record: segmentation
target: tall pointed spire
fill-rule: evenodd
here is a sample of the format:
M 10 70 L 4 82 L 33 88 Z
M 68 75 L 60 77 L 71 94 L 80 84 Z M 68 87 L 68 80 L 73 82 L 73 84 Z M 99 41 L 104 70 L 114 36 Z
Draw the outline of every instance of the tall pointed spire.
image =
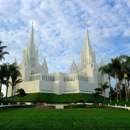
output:
M 77 67 L 74 59 L 74 57 L 71 65 L 70 71 L 71 75 L 72 73 L 76 73 L 77 71 Z
M 102 57 L 101 61 L 100 66 L 104 66 L 104 62 Z
M 88 19 L 86 22 L 86 30 L 85 43 L 84 50 L 86 54 L 87 62 L 90 63 L 91 59 L 90 57 L 91 53 L 91 48 L 89 40 L 88 27 Z
M 75 59 L 73 57 L 72 65 L 76 66 Z
M 88 29 L 88 19 L 86 22 L 86 34 L 85 39 L 86 49 L 89 50 L 90 48 L 89 38 Z
M 28 44 L 30 49 L 31 47 L 31 50 L 34 44 L 34 40 L 33 29 L 33 23 L 32 21 L 32 26 L 30 34 L 29 40 Z
M 44 58 L 44 60 L 42 64 L 41 70 L 43 73 L 47 73 L 48 75 L 48 69 L 46 61 L 46 58 Z
M 15 55 L 14 63 L 18 64 L 16 57 Z

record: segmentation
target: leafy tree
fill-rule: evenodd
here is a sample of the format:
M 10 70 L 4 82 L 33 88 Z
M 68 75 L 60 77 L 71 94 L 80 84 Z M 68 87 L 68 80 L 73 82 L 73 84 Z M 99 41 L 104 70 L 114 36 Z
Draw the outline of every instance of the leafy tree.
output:
M 2 41 L 0 41 L 0 56 L 0 60 L 5 59 L 4 56 L 6 54 L 10 54 L 7 52 L 2 50 L 5 48 L 6 48 L 6 46 L 2 46 L 1 43 L 2 45 Z
M 1 94 L 2 84 L 5 84 L 4 79 L 6 75 L 6 66 L 7 65 L 3 64 L 1 65 L 0 66 L 0 92 Z
M 123 82 L 121 91 L 122 95 L 122 99 L 125 99 L 126 96 L 125 85 Z
M 120 98 L 121 98 L 121 92 L 120 92 L 120 84 L 123 78 L 123 75 L 121 71 L 121 62 L 119 57 L 116 57 L 115 59 L 112 58 L 111 60 L 111 63 L 109 63 L 109 66 L 111 69 L 112 70 L 112 74 L 111 74 L 113 78 L 115 78 L 116 81 L 116 88 L 117 90 L 116 90 L 117 91 L 117 103 L 119 101 L 119 98 L 118 98 L 118 89 L 119 89 Z M 117 83 L 119 83 L 117 87 Z M 117 81 L 117 79 L 119 80 Z M 118 81 L 119 81 L 119 82 Z
M 5 62 L 2 66 L 4 67 L 3 72 L 4 70 L 4 76 L 3 74 L 4 78 L 3 83 L 6 87 L 6 92 L 5 99 L 7 99 L 7 96 L 9 84 L 10 73 L 9 66 L 10 64 L 9 63 L 5 64 Z
M 22 98 L 27 95 L 25 91 L 23 90 L 25 89 L 19 88 L 21 89 L 17 89 L 16 93 L 18 93 L 18 95 L 21 99 Z
M 93 95 L 95 99 L 95 103 L 99 103 L 99 97 L 102 91 L 102 89 L 100 88 L 95 88 L 95 93 L 93 93 Z
M 5 73 L 4 74 L 5 67 L 2 65 L 0 65 L 0 92 L 1 94 L 2 84 L 2 83 L 4 79 Z M 5 54 L 10 54 L 8 52 L 4 51 L 3 51 L 6 47 L 7 46 L 2 46 L 2 41 L 0 41 L 0 59 L 2 62 L 2 59 L 6 59 L 4 57 Z
M 13 94 L 14 88 L 17 84 L 22 82 L 24 80 L 18 78 L 21 77 L 21 72 L 20 74 L 19 68 L 16 63 L 14 63 L 10 65 L 9 68 L 10 72 L 11 82 L 8 82 L 11 84 L 12 88 L 12 94 L 11 95 L 13 100 Z
M 108 88 L 109 88 L 108 82 L 104 82 L 106 83 L 101 84 L 103 83 L 100 83 L 100 86 L 104 94 L 104 102 L 106 102 L 106 94 L 105 90 Z
M 0 93 L 0 98 L 2 99 L 4 96 L 3 92 Z
M 108 65 L 102 66 L 97 70 L 102 73 L 100 74 L 102 75 L 107 74 L 108 76 L 108 81 L 110 92 L 110 103 L 111 101 L 111 87 L 110 82 L 112 70 L 110 67 L 109 63 Z
M 129 84 L 130 80 L 130 56 L 124 55 L 120 55 L 120 57 L 122 64 L 122 70 L 121 68 L 123 75 L 124 73 L 125 87 L 126 91 L 125 89 L 126 92 L 126 100 L 128 100 L 128 98 L 130 95 L 129 96 L 130 92 Z
M 111 97 L 113 101 L 116 97 L 116 93 L 115 90 L 111 87 Z

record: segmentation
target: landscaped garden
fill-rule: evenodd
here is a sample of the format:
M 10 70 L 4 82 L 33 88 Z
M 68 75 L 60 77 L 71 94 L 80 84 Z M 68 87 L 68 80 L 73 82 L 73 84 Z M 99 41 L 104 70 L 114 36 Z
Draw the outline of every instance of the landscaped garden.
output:
M 8 63 L 0 65 L 0 95 L 0 102 L 1 106 L 0 111 L 0 130 L 4 130 L 7 129 L 11 130 L 22 129 L 27 130 L 38 129 L 36 130 L 45 129 L 51 129 L 49 130 L 57 129 L 61 129 L 61 130 L 65 129 L 69 130 L 76 129 L 80 130 L 81 129 L 111 129 L 130 129 L 130 122 L 129 124 L 130 117 L 130 111 L 123 109 L 111 108 L 107 107 L 108 103 L 111 105 L 115 105 L 115 104 L 123 106 L 125 105 L 130 106 L 130 101 L 128 101 L 130 97 L 129 81 L 130 79 L 130 63 L 130 57 L 123 55 L 111 60 L 111 62 L 106 65 L 99 68 L 99 71 L 103 74 L 108 74 L 108 82 L 103 83 L 99 84 L 100 88 L 95 88 L 95 92 L 92 94 L 79 93 L 71 94 L 65 94 L 59 95 L 48 93 L 31 93 L 26 95 L 23 89 L 17 89 L 17 93 L 13 93 L 14 89 L 18 83 L 22 83 L 21 74 L 19 68 L 15 63 L 11 64 Z M 52 104 L 66 104 L 65 109 L 61 109 L 57 110 Z M 2 42 L 0 40 L 0 49 L 3 55 L 1 55 L 0 60 L 4 59 L 4 54 L 8 54 L 8 52 L 2 52 L 6 46 L 1 46 Z M 110 77 L 117 79 L 116 80 L 115 88 L 112 88 L 110 84 Z M 11 98 L 7 98 L 9 83 L 12 90 Z M 1 87 L 3 83 L 6 87 L 6 93 L 4 98 Z M 25 105 L 24 102 L 32 102 L 35 104 L 31 106 Z M 109 98 L 106 98 L 106 91 L 109 87 Z M 96 103 L 90 107 L 84 103 Z M 51 104 L 51 107 L 45 108 L 45 104 Z M 23 104 L 18 106 L 17 102 L 21 102 Z M 98 103 L 102 103 L 102 105 L 98 106 Z M 13 80 L 10 82 L 9 77 Z M 1 105 L 6 105 L 4 107 Z M 19 94 L 15 96 L 15 94 Z M 78 103 L 82 103 L 81 105 Z M 100 95 L 103 94 L 103 96 Z
M 30 93 L 29 95 L 29 93 L 21 99 L 22 101 L 26 101 L 27 103 L 27 101 L 40 102 L 55 103 L 69 103 L 84 102 L 94 102 L 94 96 L 91 94 L 80 93 L 64 94 L 59 95 L 50 93 Z M 13 96 L 13 101 L 19 101 L 20 99 L 18 98 L 20 97 L 16 96 L 14 98 Z M 103 98 L 101 95 L 99 98 L 100 103 L 101 102 L 103 102 Z
M 126 110 L 109 108 L 85 108 L 65 109 L 59 110 L 55 109 L 51 109 L 35 108 L 18 108 L 20 109 L 12 108 L 6 108 L 4 109 L 0 109 L 0 130 L 6 130 L 4 129 L 14 130 L 18 129 L 31 130 L 37 129 L 38 130 L 43 130 L 47 129 L 51 130 L 55 129 L 59 129 L 63 130 L 64 129 L 69 130 L 76 129 L 80 130 L 81 129 L 87 129 L 85 130 L 92 129 L 110 129 L 108 130 L 115 129 L 126 129 L 126 130 L 130 128 L 130 121 L 129 123 L 130 117 L 130 111 Z

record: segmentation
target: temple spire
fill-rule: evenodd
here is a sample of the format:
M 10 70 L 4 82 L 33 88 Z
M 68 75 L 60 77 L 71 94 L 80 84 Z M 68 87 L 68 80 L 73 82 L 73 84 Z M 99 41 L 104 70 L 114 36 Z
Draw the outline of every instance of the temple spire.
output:
M 77 72 L 77 67 L 74 59 L 74 57 L 71 65 L 70 72 L 72 74 Z
M 46 58 L 44 56 L 44 60 L 42 64 L 41 70 L 43 73 L 47 73 L 48 75 L 48 69 L 46 61 Z
M 28 46 L 29 44 L 29 48 L 32 48 L 34 44 L 34 40 L 33 29 L 33 23 L 32 21 L 32 26 L 29 39 Z
M 15 55 L 14 63 L 18 64 L 16 57 Z
M 84 51 L 86 52 L 86 56 L 88 63 L 91 61 L 90 54 L 91 56 L 91 50 L 92 52 L 89 40 L 88 27 L 88 20 L 86 20 L 86 31 L 85 42 Z
M 73 57 L 72 65 L 76 66 L 75 59 Z
M 86 48 L 84 49 L 90 50 L 90 44 L 89 40 L 88 27 L 88 20 L 86 20 L 86 31 L 85 42 Z
M 102 57 L 101 61 L 100 66 L 104 66 L 104 62 Z

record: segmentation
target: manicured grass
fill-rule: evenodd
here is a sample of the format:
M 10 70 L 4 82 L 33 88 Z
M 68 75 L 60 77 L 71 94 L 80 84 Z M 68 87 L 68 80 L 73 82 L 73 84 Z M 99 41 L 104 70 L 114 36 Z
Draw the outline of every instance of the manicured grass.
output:
M 29 130 L 54 130 L 52 129 L 58 130 L 56 129 L 65 130 L 71 130 L 75 129 L 82 130 L 91 130 L 95 129 L 95 130 L 99 129 L 100 130 L 104 129 L 108 130 L 115 129 L 126 129 L 126 130 L 130 128 L 130 121 L 129 123 L 130 117 L 130 111 L 110 108 L 86 108 L 66 109 L 58 110 L 54 109 L 36 108 L 21 108 L 17 109 L 13 108 L 3 108 L 5 109 L 0 109 L 0 130 L 7 130 L 5 129 L 14 130 L 20 129 Z
M 22 100 L 23 101 L 36 101 L 40 102 L 55 103 L 68 103 L 75 102 L 79 102 L 79 100 L 81 100 L 87 102 L 94 102 L 94 98 L 92 94 L 77 93 L 75 94 L 65 94 L 59 95 L 47 93 L 29 93 L 31 94 L 27 94 Z M 19 98 L 18 97 L 14 97 L 13 100 L 14 101 L 19 101 Z M 103 97 L 100 97 L 100 102 L 103 102 Z

